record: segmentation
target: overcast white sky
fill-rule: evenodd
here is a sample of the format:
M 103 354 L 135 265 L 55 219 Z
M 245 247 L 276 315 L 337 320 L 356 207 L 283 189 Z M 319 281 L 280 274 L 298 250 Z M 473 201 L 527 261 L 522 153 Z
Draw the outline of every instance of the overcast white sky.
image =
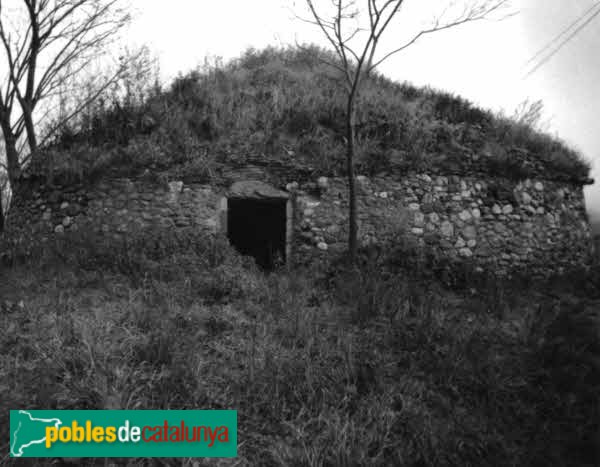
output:
M 504 21 L 475 23 L 431 35 L 385 63 L 379 70 L 392 79 L 409 81 L 419 85 L 428 85 L 456 93 L 484 107 L 511 113 L 523 99 L 544 100 L 545 119 L 550 120 L 550 130 L 581 151 L 593 164 L 593 176 L 599 183 L 586 189 L 588 208 L 600 216 L 600 129 L 596 108 L 600 100 L 600 15 L 532 76 L 524 79 L 524 64 L 542 47 L 599 0 L 514 0 L 512 6 L 519 14 Z M 129 35 L 132 45 L 148 44 L 159 58 L 164 79 L 169 79 L 181 71 L 185 72 L 202 63 L 206 56 L 237 57 L 245 48 L 300 42 L 313 42 L 326 45 L 322 36 L 315 28 L 295 20 L 290 10 L 292 0 L 168 0 L 133 0 L 138 13 Z M 406 37 L 406 31 L 416 22 L 429 19 L 433 8 L 442 0 L 406 0 L 412 9 L 397 27 L 390 29 L 387 38 L 390 46 Z

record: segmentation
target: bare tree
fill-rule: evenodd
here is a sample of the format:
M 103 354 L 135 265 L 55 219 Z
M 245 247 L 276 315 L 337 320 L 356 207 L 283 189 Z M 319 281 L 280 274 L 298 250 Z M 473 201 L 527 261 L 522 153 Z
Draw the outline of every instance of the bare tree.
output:
M 58 94 L 62 83 L 69 82 L 101 55 L 117 37 L 117 33 L 129 22 L 130 16 L 121 4 L 121 0 L 0 0 L 0 60 L 4 61 L 2 70 L 5 74 L 0 74 L 0 125 L 4 138 L 6 157 L 6 168 L 11 184 L 15 183 L 23 166 L 36 151 L 40 143 L 36 118 L 39 112 L 44 112 L 43 105 Z M 89 98 L 93 99 L 108 87 L 121 70 L 117 70 L 112 78 L 108 78 Z M 88 102 L 84 102 L 69 114 L 64 116 L 64 121 L 73 118 Z M 25 147 L 19 146 L 21 139 L 26 139 L 28 156 L 23 157 Z
M 345 136 L 346 140 L 346 167 L 349 190 L 349 235 L 348 244 L 350 261 L 355 262 L 357 254 L 357 215 L 354 164 L 355 157 L 356 113 L 357 103 L 363 83 L 371 72 L 386 60 L 408 48 L 423 36 L 487 18 L 494 13 L 498 13 L 508 5 L 508 0 L 474 0 L 463 5 L 449 0 L 447 8 L 442 8 L 429 27 L 419 30 L 402 43 L 380 54 L 378 49 L 384 33 L 393 26 L 394 20 L 402 16 L 404 6 L 410 2 L 406 0 L 335 0 L 323 1 L 305 0 L 310 14 L 309 18 L 299 18 L 318 27 L 333 48 L 339 59 L 338 63 L 327 62 L 340 71 L 346 94 Z

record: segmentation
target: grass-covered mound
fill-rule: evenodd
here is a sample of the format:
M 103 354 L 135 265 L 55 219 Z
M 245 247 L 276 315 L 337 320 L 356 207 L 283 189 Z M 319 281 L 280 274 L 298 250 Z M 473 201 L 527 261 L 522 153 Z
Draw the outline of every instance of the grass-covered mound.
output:
M 344 123 L 345 95 L 336 70 L 324 62 L 336 59 L 317 47 L 252 50 L 223 66 L 206 67 L 177 78 L 165 91 L 156 86 L 144 90 L 141 94 L 107 98 L 62 132 L 37 160 L 33 171 L 44 172 L 44 167 L 53 166 L 55 172 L 88 175 L 108 170 L 135 171 L 146 167 L 168 169 L 202 178 L 217 177 L 221 162 L 243 163 L 250 157 L 309 167 L 324 174 L 344 173 Z M 476 107 L 464 99 L 429 89 L 422 89 L 375 75 L 365 81 L 358 112 L 358 168 L 363 172 L 422 170 L 457 174 L 479 172 L 515 178 L 534 176 L 550 179 L 586 180 L 590 168 L 580 155 L 559 141 L 524 124 Z M 129 82 L 127 89 L 136 89 L 136 83 Z

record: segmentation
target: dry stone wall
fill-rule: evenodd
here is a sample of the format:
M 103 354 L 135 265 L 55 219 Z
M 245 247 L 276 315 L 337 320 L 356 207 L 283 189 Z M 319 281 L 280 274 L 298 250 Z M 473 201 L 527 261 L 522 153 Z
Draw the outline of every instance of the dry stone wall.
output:
M 8 219 L 10 231 L 19 230 L 33 231 L 36 237 L 43 240 L 51 236 L 86 228 L 107 236 L 116 241 L 123 240 L 147 229 L 196 227 L 208 233 L 218 233 L 220 224 L 219 213 L 219 202 L 221 197 L 208 185 L 192 185 L 186 186 L 181 182 L 159 183 L 124 178 L 104 181 L 92 186 L 74 185 L 65 187 L 42 185 L 34 189 L 30 186 L 22 189 L 25 194 L 16 197 L 16 201 Z
M 387 245 L 406 240 L 417 249 L 433 249 L 452 261 L 468 261 L 497 272 L 517 270 L 549 274 L 590 263 L 593 252 L 592 236 L 586 213 L 582 187 L 571 183 L 529 179 L 520 181 L 479 176 L 434 176 L 414 173 L 397 177 L 389 176 L 357 177 L 359 237 L 361 245 Z M 152 183 L 142 179 L 105 180 L 90 187 L 75 184 L 67 187 L 45 186 L 29 186 L 16 196 L 16 204 L 8 219 L 9 230 L 30 230 L 41 239 L 86 227 L 90 227 L 117 241 L 147 229 L 159 227 L 176 229 L 194 226 L 207 233 L 226 233 L 226 198 L 232 182 L 208 185 L 176 181 Z M 293 262 L 342 252 L 347 242 L 347 186 L 344 179 L 319 177 L 298 181 L 269 176 L 268 171 L 254 170 L 253 177 L 272 184 L 274 189 L 288 192 L 293 214 L 288 226 L 291 243 L 289 250 Z
M 591 230 L 586 213 L 582 188 L 569 184 L 529 179 L 518 182 L 502 179 L 450 176 L 430 176 L 426 174 L 411 174 L 399 180 L 382 177 L 358 177 L 358 203 L 360 240 L 362 244 L 374 244 L 409 238 L 417 247 L 435 248 L 448 258 L 456 260 L 468 260 L 500 272 L 518 269 L 531 269 L 543 273 L 560 272 L 589 262 L 593 251 Z M 297 196 L 300 218 L 300 236 L 306 245 L 313 245 L 322 250 L 343 249 L 347 233 L 347 208 L 346 185 L 342 179 L 321 180 L 321 196 Z

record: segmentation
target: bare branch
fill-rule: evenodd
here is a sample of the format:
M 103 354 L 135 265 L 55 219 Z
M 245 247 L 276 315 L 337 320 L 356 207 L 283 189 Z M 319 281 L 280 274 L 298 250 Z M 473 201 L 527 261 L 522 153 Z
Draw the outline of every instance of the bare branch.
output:
M 93 59 L 103 54 L 119 32 L 129 21 L 130 15 L 120 8 L 120 0 L 21 0 L 21 10 L 7 14 L 1 9 L 4 3 L 0 0 L 0 59 L 4 61 L 6 71 L 0 86 L 0 118 L 7 155 L 9 176 L 13 182 L 15 173 L 19 172 L 19 154 L 22 150 L 23 135 L 26 135 L 30 153 L 35 153 L 38 146 L 37 135 L 40 119 L 46 117 L 50 107 L 40 106 L 43 101 L 52 98 L 65 80 L 71 80 L 91 63 Z M 111 77 L 92 98 L 96 97 L 114 81 Z M 82 109 L 75 109 L 68 119 L 72 118 Z
M 370 66 L 366 72 L 371 72 L 379 65 L 392 56 L 406 49 L 412 45 L 423 36 L 449 29 L 468 23 L 480 21 L 487 19 L 493 13 L 508 5 L 509 0 L 499 0 L 490 5 L 486 2 L 479 4 L 464 12 L 461 16 L 453 21 L 448 22 L 444 24 L 440 24 L 438 19 L 435 23 L 433 27 L 419 31 L 419 32 L 401 46 L 389 52 Z M 387 22 L 380 32 L 380 35 L 387 26 Z
M 117 72 L 112 75 L 109 79 L 105 80 L 104 84 L 95 91 L 92 95 L 80 102 L 78 106 L 66 116 L 64 117 L 48 131 L 40 145 L 44 145 L 58 129 L 70 121 L 92 102 L 94 101 L 121 76 L 123 69 L 119 68 Z
M 318 60 L 326 65 L 331 67 L 335 69 L 344 75 L 346 71 L 343 67 L 336 63 L 331 61 L 327 60 L 321 56 L 318 55 L 317 58 Z M 299 49 L 305 52 L 309 52 L 310 50 L 306 47 L 297 42 L 297 39 L 295 42 L 295 46 Z

